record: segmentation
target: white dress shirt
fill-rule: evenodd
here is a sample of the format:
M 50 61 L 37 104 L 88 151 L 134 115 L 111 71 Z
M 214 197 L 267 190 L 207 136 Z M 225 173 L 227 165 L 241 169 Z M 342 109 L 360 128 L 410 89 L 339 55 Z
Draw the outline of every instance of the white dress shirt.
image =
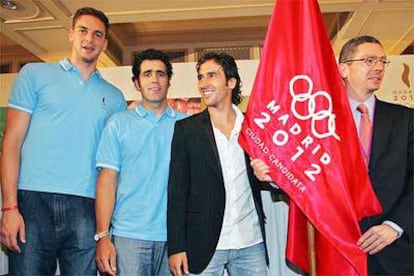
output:
M 238 142 L 238 138 L 244 117 L 241 111 L 233 104 L 233 109 L 236 113 L 236 119 L 234 127 L 230 135 L 229 139 L 218 129 L 213 126 L 213 130 L 221 164 L 226 194 L 225 208 L 223 222 L 218 244 L 216 249 L 236 249 L 245 248 L 259 243 L 263 241 L 257 212 L 255 208 L 254 201 L 246 169 L 245 156 L 243 151 Z

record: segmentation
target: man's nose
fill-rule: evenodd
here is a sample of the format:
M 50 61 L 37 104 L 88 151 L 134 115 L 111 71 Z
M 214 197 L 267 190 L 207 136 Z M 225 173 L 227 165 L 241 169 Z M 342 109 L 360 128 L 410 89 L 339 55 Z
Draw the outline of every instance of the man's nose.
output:
M 151 82 L 158 82 L 159 78 L 157 74 L 155 72 L 153 75 L 152 73 L 150 78 Z
M 199 87 L 203 87 L 207 85 L 208 84 L 209 84 L 208 78 L 205 77 L 198 80 L 198 85 Z
M 93 41 L 93 33 L 91 32 L 87 32 L 87 34 L 85 36 L 85 40 L 89 42 Z
M 381 59 L 377 59 L 379 60 L 376 60 L 374 66 L 373 66 L 375 70 L 384 70 L 384 69 L 386 65 Z

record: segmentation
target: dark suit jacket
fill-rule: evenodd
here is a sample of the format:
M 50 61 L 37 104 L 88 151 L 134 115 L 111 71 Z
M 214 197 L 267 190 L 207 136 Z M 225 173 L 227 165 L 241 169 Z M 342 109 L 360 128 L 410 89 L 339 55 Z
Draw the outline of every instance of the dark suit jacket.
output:
M 180 252 L 186 252 L 188 260 L 190 273 L 199 273 L 203 271 L 210 261 L 216 249 L 220 234 L 223 220 L 225 204 L 225 189 L 219 157 L 208 111 L 206 109 L 201 113 L 176 122 L 172 144 L 168 189 L 167 228 L 168 255 Z M 262 233 L 265 241 L 264 222 L 264 217 L 258 181 L 253 175 L 249 160 L 246 155 L 246 166 Z
M 378 253 L 368 257 L 368 266 L 369 274 L 414 275 L 413 265 L 414 259 L 414 235 L 413 231 L 414 209 L 413 157 L 414 145 L 413 138 L 414 132 L 413 119 L 414 110 L 378 100 L 376 102 L 373 126 L 372 146 L 369 167 L 370 178 L 375 192 L 383 208 L 384 214 L 364 219 L 360 222 L 361 230 L 364 232 L 373 225 L 378 225 L 387 220 L 394 222 L 404 229 L 404 233 L 401 237 Z

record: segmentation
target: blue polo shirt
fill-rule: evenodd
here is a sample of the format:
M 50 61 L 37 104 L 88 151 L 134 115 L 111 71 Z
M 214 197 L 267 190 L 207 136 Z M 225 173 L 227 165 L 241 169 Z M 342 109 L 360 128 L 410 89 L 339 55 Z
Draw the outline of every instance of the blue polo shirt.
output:
M 22 68 L 15 82 L 8 100 L 9 107 L 31 114 L 30 123 L 22 146 L 21 157 L 21 166 L 17 189 L 75 195 L 94 198 L 97 175 L 95 165 L 96 149 L 106 120 L 113 114 L 126 109 L 126 104 L 123 96 L 117 88 L 105 81 L 96 70 L 85 83 L 76 67 L 72 66 L 69 60 L 65 59 L 57 63 L 34 63 L 28 64 Z
M 184 118 L 186 115 L 168 107 L 164 113 L 158 118 L 148 111 L 141 104 L 135 109 L 116 114 L 109 119 L 104 129 L 97 153 L 97 168 L 109 168 L 118 172 L 118 178 L 116 202 L 112 218 L 112 233 L 117 236 L 128 238 L 155 241 L 166 241 L 166 216 L 167 194 L 171 145 L 175 121 Z

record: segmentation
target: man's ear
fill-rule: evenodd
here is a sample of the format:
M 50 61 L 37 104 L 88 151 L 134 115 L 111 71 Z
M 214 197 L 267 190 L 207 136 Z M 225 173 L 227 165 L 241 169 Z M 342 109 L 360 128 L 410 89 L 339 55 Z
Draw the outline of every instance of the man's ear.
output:
M 140 86 L 138 78 L 135 78 L 133 82 L 134 82 L 134 85 L 139 92 L 140 90 Z
M 343 79 L 347 78 L 348 72 L 348 67 L 346 63 L 339 63 L 338 66 L 339 72 L 341 76 Z
M 69 29 L 68 36 L 68 38 L 71 43 L 73 41 L 74 33 L 73 35 L 74 31 L 72 27 Z
M 227 85 L 232 89 L 234 89 L 236 85 L 237 81 L 236 78 L 232 77 L 234 78 L 230 78 L 227 82 Z
M 108 44 L 108 38 L 105 38 L 105 43 L 103 49 L 104 52 L 107 48 Z

